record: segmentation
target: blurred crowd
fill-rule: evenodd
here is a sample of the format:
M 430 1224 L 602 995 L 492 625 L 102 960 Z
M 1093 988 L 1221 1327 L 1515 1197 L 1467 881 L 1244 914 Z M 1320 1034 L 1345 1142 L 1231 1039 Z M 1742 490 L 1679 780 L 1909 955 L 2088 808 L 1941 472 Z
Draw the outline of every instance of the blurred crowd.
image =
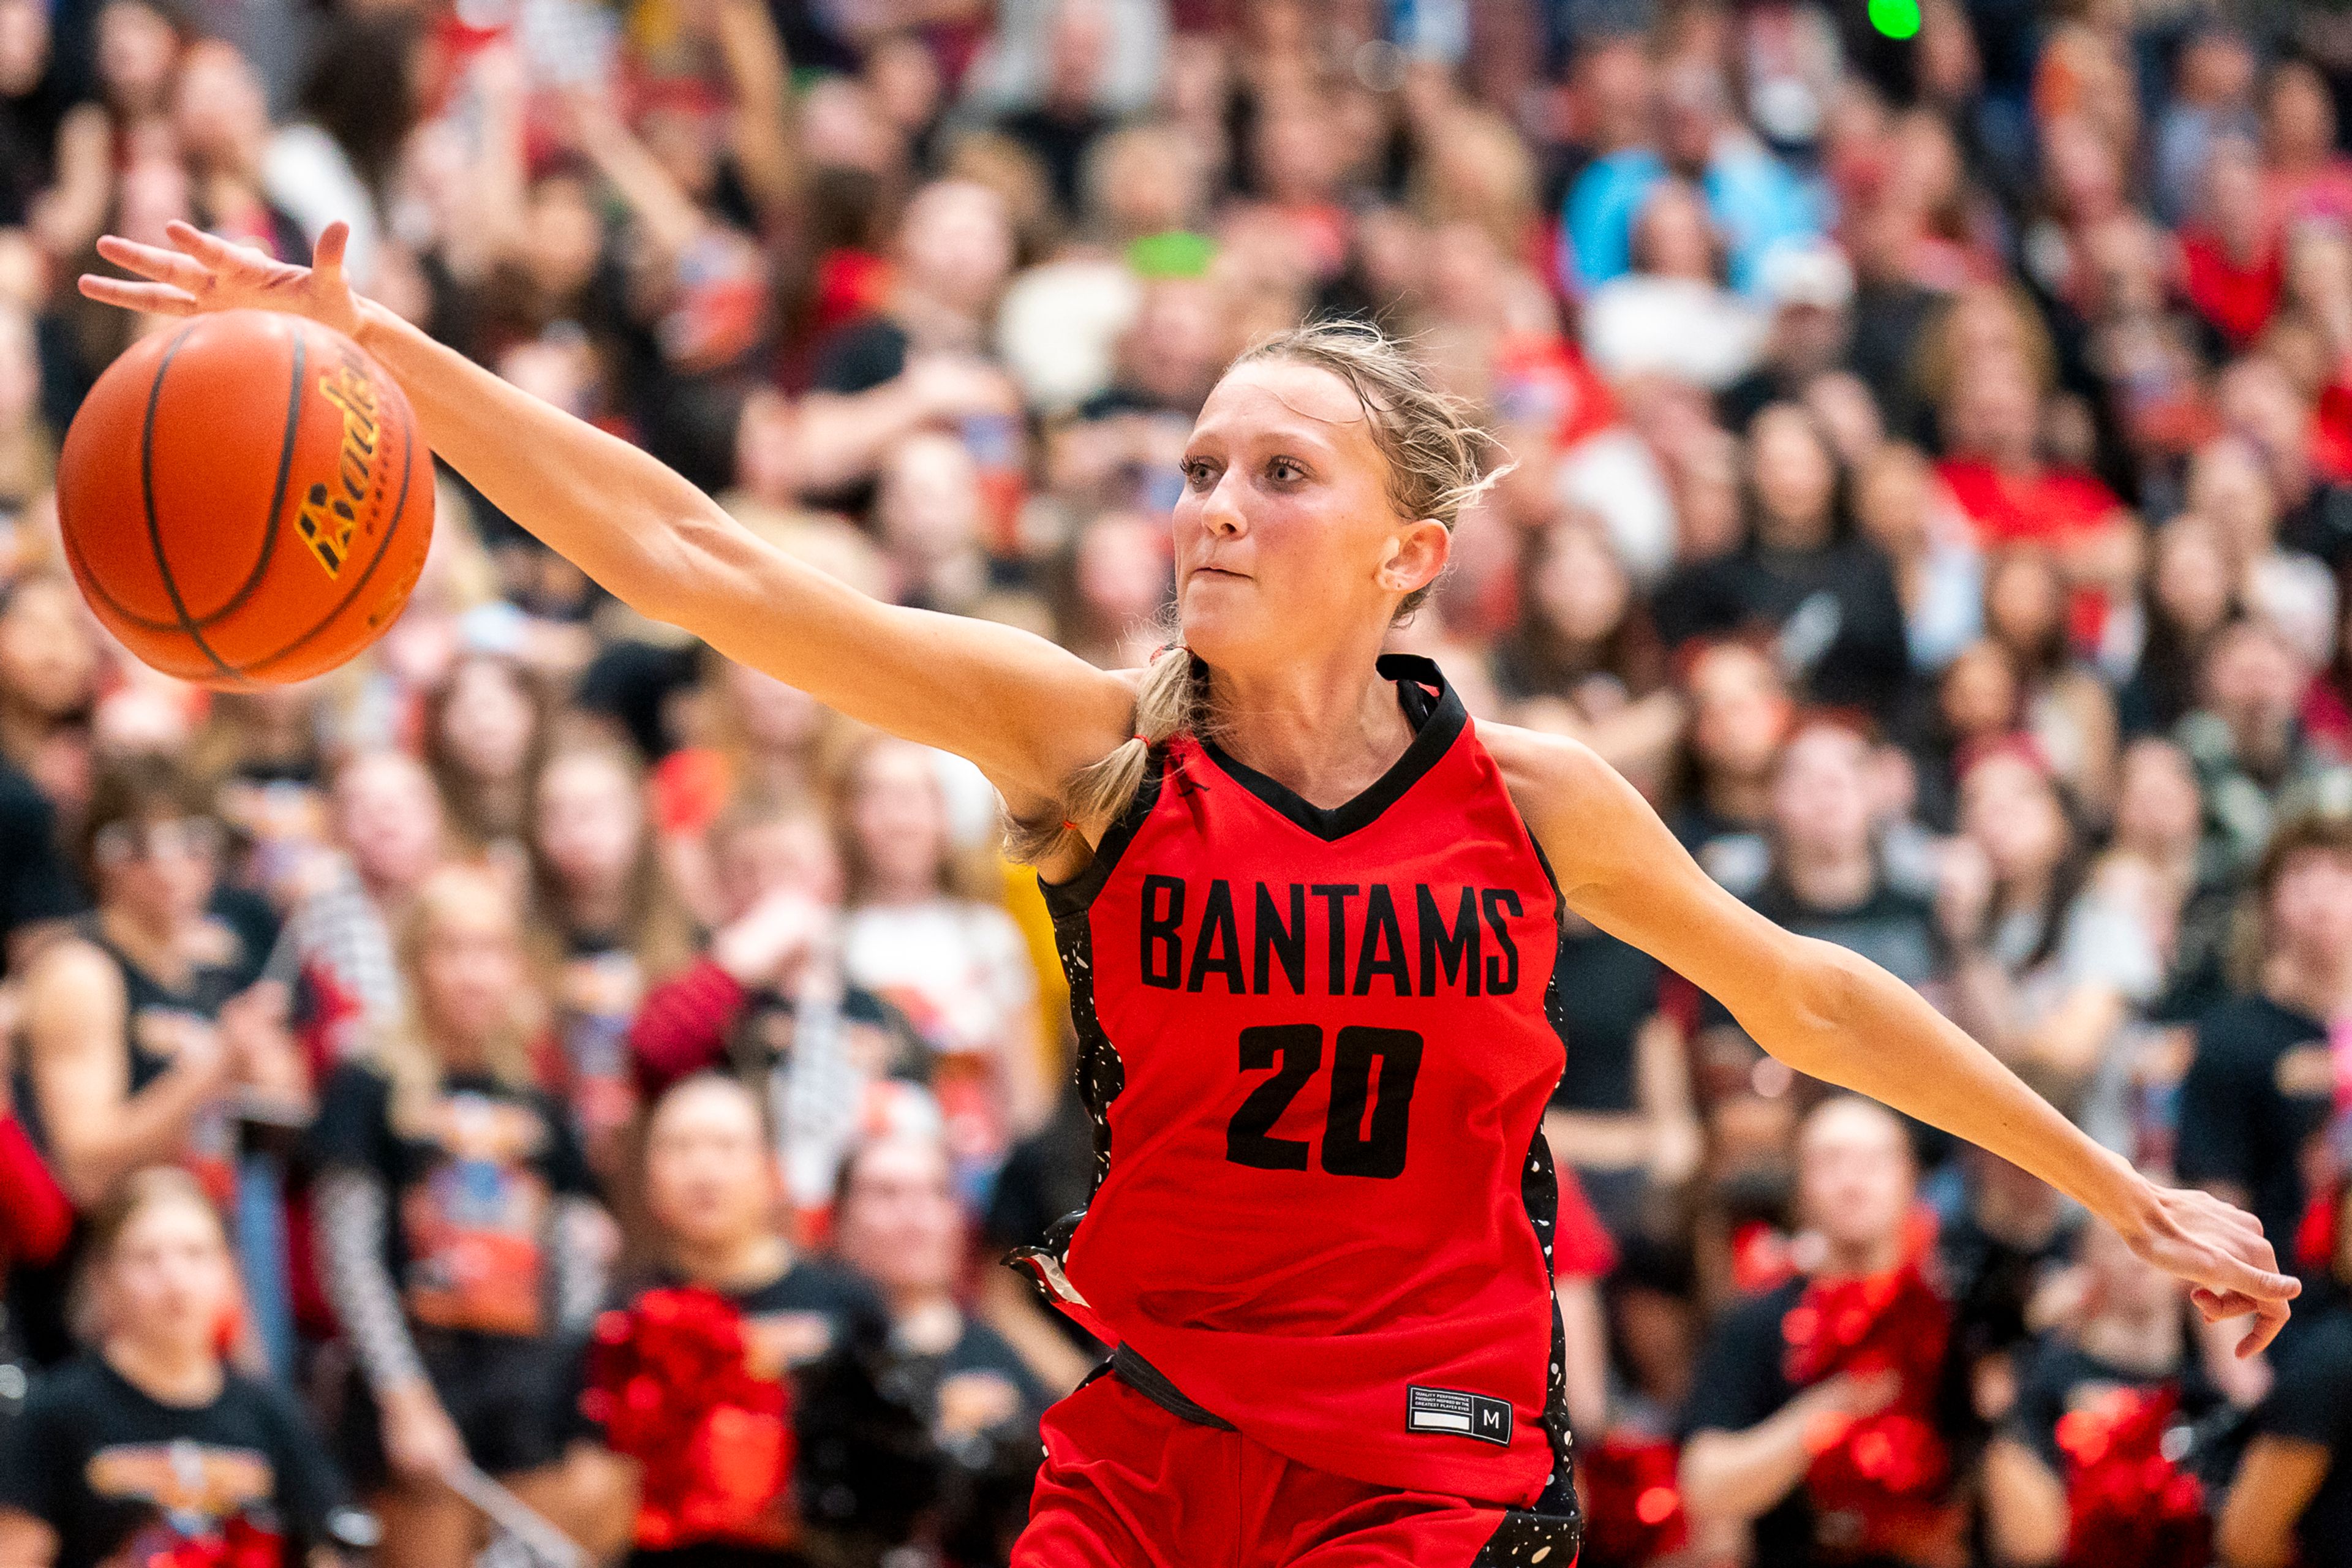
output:
M 0 1239 L 9 1260 L 0 1381 L 0 1562 L 213 1568 L 373 1554 L 399 1568 L 554 1560 L 486 1476 L 605 1561 L 880 1565 L 1000 1563 L 1023 1517 L 1042 1410 L 1101 1357 L 995 1259 L 1085 1204 L 1094 1167 L 1049 919 L 969 765 L 871 733 L 625 609 L 444 471 L 432 556 L 406 613 L 361 660 L 308 686 L 207 695 L 138 667 L 87 616 L 57 548 L 51 467 L 79 398 L 144 324 L 75 296 L 101 231 L 154 241 L 175 217 L 292 259 L 343 218 L 362 287 L 505 378 L 655 452 L 768 540 L 880 597 L 1032 628 L 1106 666 L 1140 665 L 1168 635 L 1170 506 L 1192 414 L 1233 353 L 1301 320 L 1359 317 L 1402 336 L 1488 426 L 1503 479 L 1460 522 L 1448 576 L 1396 644 L 1436 658 L 1476 716 L 1577 735 L 1642 788 L 1710 874 L 1778 922 L 1862 952 L 1917 987 L 2117 1155 L 2248 1206 L 2307 1288 L 2287 1335 L 2261 1357 L 2038 1181 L 1783 1069 L 1676 975 L 1571 919 L 1558 971 L 1568 1065 L 1546 1124 L 1569 1188 L 1558 1262 L 1590 1565 L 2352 1564 L 2352 14 L 2258 0 L 0 0 Z M 688 1335 L 713 1296 L 784 1413 L 672 1465 L 622 1440 L 680 1391 L 601 1387 L 616 1321 Z

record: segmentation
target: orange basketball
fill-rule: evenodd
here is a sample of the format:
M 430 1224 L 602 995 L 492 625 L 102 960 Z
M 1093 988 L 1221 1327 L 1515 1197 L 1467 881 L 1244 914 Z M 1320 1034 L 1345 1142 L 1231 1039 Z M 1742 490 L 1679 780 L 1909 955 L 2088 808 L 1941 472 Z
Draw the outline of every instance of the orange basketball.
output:
M 354 342 L 331 328 L 285 314 L 242 310 L 194 317 L 142 339 L 104 371 L 73 420 L 63 447 L 56 488 L 70 569 L 97 616 L 140 659 L 168 675 L 221 689 L 301 680 L 338 667 L 380 636 L 402 608 L 423 567 L 433 522 L 433 469 L 404 393 Z

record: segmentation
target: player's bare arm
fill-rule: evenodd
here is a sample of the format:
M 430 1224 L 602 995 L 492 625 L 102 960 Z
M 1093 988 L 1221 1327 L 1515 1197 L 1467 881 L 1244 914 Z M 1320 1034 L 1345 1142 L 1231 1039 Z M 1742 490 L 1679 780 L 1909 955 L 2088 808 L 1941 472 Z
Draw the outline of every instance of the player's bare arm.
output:
M 882 604 L 792 558 L 740 526 L 696 487 L 644 452 L 532 396 L 352 290 L 341 268 L 347 226 L 334 224 L 319 240 L 314 268 L 283 263 L 174 222 L 169 249 L 107 237 L 101 255 L 143 280 L 84 277 L 84 294 L 128 309 L 177 316 L 230 309 L 277 310 L 313 319 L 352 336 L 396 378 L 416 410 L 433 450 L 508 515 L 637 611 L 690 631 L 729 657 L 767 671 L 853 718 L 970 758 L 1000 787 L 1016 814 L 1048 808 L 1068 776 L 1128 739 L 1132 684 L 1033 634 L 989 623 Z
M 2160 1187 L 2100 1146 L 1899 979 L 1849 951 L 1780 929 L 1723 889 L 1696 865 L 1633 787 L 1587 748 L 1572 741 L 1494 723 L 1479 731 L 1553 866 L 1568 905 L 1601 928 L 1651 954 L 1720 1000 L 1761 1047 L 1796 1070 L 1875 1099 L 2003 1157 L 2071 1195 L 2119 1232 L 2142 1256 L 2192 1284 L 2198 1306 L 2210 1319 L 2258 1314 L 2238 1351 L 2249 1355 L 2268 1345 L 2284 1321 L 2300 1283 L 2278 1271 L 2273 1247 L 2252 1217 L 2204 1193 Z

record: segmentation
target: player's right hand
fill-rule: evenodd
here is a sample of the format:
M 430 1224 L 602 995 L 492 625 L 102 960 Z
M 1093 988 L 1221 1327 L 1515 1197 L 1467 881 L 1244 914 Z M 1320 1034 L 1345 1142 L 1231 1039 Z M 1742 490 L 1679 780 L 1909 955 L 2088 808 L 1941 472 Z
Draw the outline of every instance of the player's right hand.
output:
M 236 309 L 257 309 L 300 315 L 356 337 L 362 324 L 362 303 L 351 288 L 342 266 L 350 226 L 340 221 L 330 225 L 318 240 L 310 268 L 279 261 L 255 247 L 229 243 L 175 219 L 165 226 L 170 247 L 152 246 L 108 234 L 96 243 L 101 258 L 137 276 L 137 280 L 83 274 L 79 279 L 80 292 L 92 300 L 136 311 L 179 317 Z

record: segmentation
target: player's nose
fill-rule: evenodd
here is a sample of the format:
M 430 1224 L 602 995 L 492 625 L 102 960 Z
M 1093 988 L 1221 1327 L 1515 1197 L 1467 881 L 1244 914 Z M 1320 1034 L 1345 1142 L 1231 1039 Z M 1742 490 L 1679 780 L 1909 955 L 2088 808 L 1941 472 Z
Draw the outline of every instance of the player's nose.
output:
M 1223 537 L 1235 536 L 1246 531 L 1248 524 L 1234 488 L 1239 481 L 1234 472 L 1229 469 L 1204 498 L 1201 512 L 1202 526 L 1213 535 Z

